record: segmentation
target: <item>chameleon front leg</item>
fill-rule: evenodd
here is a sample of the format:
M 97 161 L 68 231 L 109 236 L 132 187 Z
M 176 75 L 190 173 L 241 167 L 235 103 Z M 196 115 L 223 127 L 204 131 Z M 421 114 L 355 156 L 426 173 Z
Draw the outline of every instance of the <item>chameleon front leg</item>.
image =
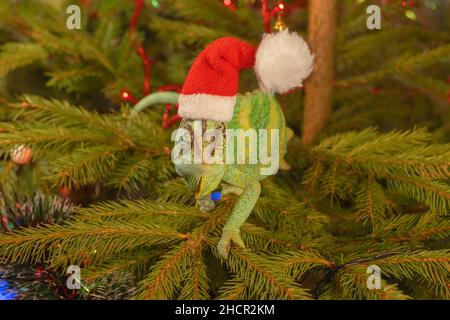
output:
M 218 244 L 218 251 L 221 256 L 226 259 L 228 258 L 231 242 L 232 241 L 244 248 L 245 246 L 240 236 L 240 227 L 247 219 L 251 213 L 259 197 L 261 189 L 260 181 L 254 179 L 250 179 L 244 175 L 240 174 L 239 177 L 234 177 L 233 181 L 226 181 L 242 189 L 243 190 L 230 216 L 224 226 L 221 239 Z
M 201 212 L 207 212 L 211 211 L 215 209 L 215 204 L 213 200 L 211 199 L 210 195 L 209 195 L 199 198 L 196 202 Z
M 196 202 L 201 212 L 207 212 L 211 211 L 215 209 L 215 204 L 213 200 L 211 198 L 209 194 L 207 195 L 199 198 Z M 236 186 L 225 183 L 222 183 L 222 189 L 221 191 L 222 195 L 226 195 L 231 193 L 239 196 L 242 194 L 243 190 L 240 188 Z
M 243 191 L 244 190 L 236 186 L 226 183 L 222 183 L 222 192 L 221 190 L 222 195 L 233 194 L 240 196 L 242 193 Z

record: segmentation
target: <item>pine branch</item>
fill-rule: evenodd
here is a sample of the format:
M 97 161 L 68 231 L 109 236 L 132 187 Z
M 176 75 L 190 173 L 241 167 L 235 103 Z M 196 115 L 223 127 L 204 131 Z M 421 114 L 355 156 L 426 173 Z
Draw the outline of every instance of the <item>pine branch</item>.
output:
M 181 223 L 186 223 L 188 222 L 183 220 L 195 221 L 198 219 L 202 220 L 206 219 L 211 215 L 201 212 L 196 208 L 176 203 L 154 201 L 150 200 L 140 200 L 126 201 L 124 200 L 120 202 L 104 202 L 99 204 L 93 205 L 88 208 L 80 208 L 77 212 L 77 219 L 83 221 L 98 221 L 107 220 L 132 221 L 135 219 L 145 219 L 154 220 L 158 218 L 158 216 L 165 216 Z
M 126 117 L 116 114 L 101 115 L 70 104 L 64 101 L 54 100 L 49 100 L 34 96 L 24 96 L 24 102 L 12 106 L 21 111 L 20 117 L 26 119 L 26 123 L 1 123 L 0 141 L 6 146 L 27 145 L 33 149 L 33 155 L 37 158 L 46 158 L 51 160 L 52 173 L 50 177 L 52 181 L 59 185 L 63 184 L 72 187 L 78 187 L 99 181 L 111 186 L 128 192 L 135 191 L 149 181 L 150 176 L 161 179 L 169 177 L 171 173 L 167 159 L 168 153 L 166 149 L 167 136 L 156 122 L 154 115 L 143 116 L 131 122 Z M 130 152 L 134 152 L 134 157 L 130 157 Z
M 102 78 L 103 74 L 92 67 L 86 67 L 86 68 L 62 70 L 56 70 L 46 73 L 47 76 L 51 78 L 46 83 L 47 86 L 56 88 L 61 90 L 65 89 L 68 92 L 85 92 L 90 91 L 97 86 Z
M 450 220 L 441 216 L 435 212 L 430 211 L 423 214 L 400 215 L 392 218 L 386 219 L 381 223 L 374 237 L 381 239 L 389 239 L 395 241 L 406 241 L 410 242 L 414 245 L 416 245 L 427 240 L 437 240 L 444 239 L 450 235 Z
M 182 204 L 189 204 L 193 205 L 194 193 L 191 188 L 189 188 L 186 182 L 181 178 L 178 178 L 167 181 L 156 186 L 155 189 L 159 200 L 163 202 L 174 202 Z
M 449 150 L 447 145 L 440 145 L 426 144 L 432 138 L 426 131 L 420 130 L 401 132 L 392 132 L 385 134 L 378 134 L 370 129 L 357 133 L 353 132 L 339 135 L 326 139 L 318 146 L 313 148 L 313 156 L 321 163 L 327 158 L 330 168 L 321 176 L 320 181 L 325 184 L 325 190 L 330 194 L 336 193 L 337 182 L 341 180 L 340 194 L 341 198 L 351 194 L 352 178 L 344 178 L 348 176 L 357 175 L 366 180 L 369 175 L 371 179 L 386 179 L 389 189 L 403 194 L 409 198 L 425 204 L 440 212 L 446 212 L 448 205 L 448 184 L 434 179 L 444 179 L 448 177 L 448 156 Z M 359 192 L 359 199 L 356 204 L 356 208 L 361 211 L 362 192 L 367 189 L 363 188 Z M 304 183 L 312 183 L 309 175 Z M 381 208 L 381 201 L 378 201 L 378 208 Z M 382 191 L 378 187 L 378 194 Z M 340 180 L 332 177 L 341 177 Z M 337 167 L 341 172 L 337 173 Z M 341 164 L 338 168 L 336 163 Z
M 257 255 L 241 249 L 232 249 L 231 255 L 227 261 L 227 264 L 232 272 L 245 279 L 252 279 L 248 284 L 248 298 L 253 299 L 310 299 L 309 293 L 298 285 L 289 277 L 280 272 L 274 271 L 274 261 L 270 262 L 261 255 Z M 268 289 L 273 287 L 273 290 Z
M 66 265 L 70 261 L 78 265 L 89 256 L 94 261 L 140 246 L 150 246 L 158 244 L 170 244 L 185 239 L 186 235 L 164 226 L 140 222 L 109 221 L 91 222 L 70 222 L 63 226 L 55 225 L 20 230 L 8 235 L 0 235 L 0 254 L 13 262 L 49 262 L 51 266 Z M 54 248 L 50 256 L 46 257 L 48 248 Z
M 356 211 L 357 209 L 358 220 L 361 220 L 365 222 L 369 221 L 375 230 L 378 226 L 379 222 L 383 220 L 385 215 L 385 198 L 383 189 L 381 185 L 375 180 L 370 176 L 366 181 L 364 181 L 360 184 L 357 193 L 356 191 L 355 205 Z
M 430 96 L 435 99 L 442 101 L 447 99 L 447 95 L 450 89 L 450 85 L 449 84 L 434 78 L 421 73 L 420 74 L 416 73 L 412 74 L 404 73 L 398 75 L 407 85 L 412 87 L 422 93 Z
M 292 251 L 281 254 L 274 258 L 278 264 L 277 269 L 285 273 L 294 277 L 294 279 L 299 280 L 311 269 L 319 267 L 323 267 L 330 268 L 334 266 L 334 263 L 322 257 L 321 255 L 314 252 L 300 251 Z
M 144 181 L 150 181 L 152 177 L 158 174 L 160 177 L 165 176 L 170 176 L 171 163 L 168 163 L 166 158 L 155 159 L 151 160 L 149 155 L 145 155 L 142 158 L 142 154 L 135 154 L 137 155 L 132 155 L 128 158 L 121 161 L 117 167 L 113 170 L 111 170 L 111 174 L 107 180 L 109 185 L 116 187 L 121 191 L 131 192 L 140 190 L 143 187 Z
M 313 152 L 316 157 L 325 157 L 333 161 L 339 161 L 357 171 L 364 170 L 376 176 L 382 177 L 400 172 L 410 176 L 415 176 L 420 175 L 437 179 L 442 179 L 448 177 L 448 161 L 450 149 L 448 145 L 437 145 L 427 143 L 432 139 L 431 135 L 422 129 L 412 131 L 398 132 L 394 131 L 386 134 L 378 134 L 371 129 L 367 129 L 358 133 L 354 132 L 337 135 L 331 138 L 325 140 L 318 146 L 313 148 Z
M 278 252 L 296 248 L 301 249 L 305 248 L 302 242 L 289 235 L 279 231 L 275 232 L 270 231 L 258 226 L 249 223 L 245 223 L 241 228 L 241 235 L 245 243 L 251 247 L 255 249 L 264 250 L 268 250 L 272 252 Z
M 248 290 L 249 285 L 247 283 L 244 277 L 241 276 L 237 276 L 227 281 L 220 289 L 218 299 L 223 300 L 246 300 L 249 295 Z
M 115 169 L 119 160 L 116 147 L 112 146 L 99 146 L 95 147 L 78 149 L 66 156 L 61 157 L 51 163 L 54 173 L 50 178 L 52 180 L 57 184 L 71 188 L 77 188 L 106 179 Z
M 166 42 L 178 45 L 197 45 L 204 46 L 208 43 L 223 36 L 227 35 L 227 33 L 223 31 L 207 27 L 199 24 L 163 18 L 156 16 L 149 23 L 149 28 L 157 33 L 159 38 L 160 38 Z
M 408 198 L 416 200 L 427 205 L 434 210 L 446 214 L 450 206 L 450 187 L 445 183 L 438 181 L 434 181 L 421 178 L 414 178 L 398 175 L 388 180 L 388 185 L 389 189 L 396 191 L 408 197 Z
M 107 275 L 124 272 L 131 272 L 138 273 L 147 272 L 147 269 L 150 262 L 160 256 L 161 252 L 160 250 L 154 250 L 150 251 L 147 249 L 140 249 L 133 252 L 128 253 L 126 257 L 117 258 L 106 261 L 100 265 L 87 266 L 83 268 L 83 275 L 82 279 L 86 286 L 91 287 L 95 286 L 95 282 Z
M 70 150 L 84 142 L 84 143 L 96 145 L 107 144 L 110 139 L 107 135 L 102 132 L 93 132 L 92 130 L 81 128 L 73 128 L 51 127 L 46 125 L 10 124 L 0 123 L 0 138 L 0 142 L 7 148 L 11 148 L 18 145 L 25 145 L 32 148 L 35 156 L 41 156 L 58 154 L 58 155 L 67 153 Z
M 154 266 L 149 274 L 139 283 L 136 294 L 136 299 L 173 299 L 181 285 L 183 280 L 189 275 L 189 271 L 195 263 L 202 260 L 202 252 L 208 243 L 208 235 L 216 232 L 217 228 L 224 223 L 224 216 L 227 211 L 228 206 L 223 206 L 202 225 L 194 230 L 188 240 L 177 246 L 169 252 L 159 261 Z M 193 295 L 199 288 L 195 288 L 196 283 L 204 282 L 203 266 L 196 266 L 198 268 L 197 278 L 191 278 L 187 284 L 192 286 L 190 291 L 184 293 L 184 295 Z M 207 295 L 206 291 L 198 292 L 199 297 Z
M 167 2 L 166 8 L 191 21 L 203 21 L 204 24 L 208 26 L 210 25 L 220 29 L 221 28 L 229 30 L 230 34 L 237 34 L 235 35 L 245 34 L 240 26 L 245 25 L 247 30 L 258 30 L 258 23 L 257 19 L 252 19 L 253 13 L 243 7 L 239 10 L 232 12 L 223 7 L 223 5 L 213 0 L 207 0 L 200 2 L 194 2 L 186 0 L 177 1 L 171 0 Z
M 382 280 L 380 289 L 370 290 L 367 286 L 367 281 L 368 275 L 365 268 L 357 267 L 349 267 L 339 271 L 336 276 L 335 280 L 344 297 L 350 297 L 354 299 L 386 300 L 401 300 L 412 299 L 398 288 L 396 284 L 389 284 Z
M 13 70 L 17 68 L 21 67 L 40 61 L 47 59 L 47 52 L 43 49 L 41 45 L 33 43 L 8 43 L 3 45 L 0 49 L 0 76 L 4 75 Z
M 321 177 L 320 194 L 324 196 L 331 196 L 331 200 L 346 199 L 352 192 L 355 188 L 357 181 L 356 177 L 349 172 L 347 174 L 339 171 L 346 171 L 341 169 L 340 164 L 337 160 L 331 164 L 330 170 L 326 171 Z M 306 184 L 308 184 L 308 180 L 303 182 Z M 310 184 L 315 182 L 309 182 Z
M 304 175 L 302 180 L 302 184 L 307 186 L 309 192 L 312 193 L 318 186 L 320 182 L 320 180 L 324 171 L 324 167 L 322 161 L 319 159 L 317 159 L 312 166 L 307 169 Z
M 347 87 L 357 83 L 364 83 L 373 82 L 395 74 L 404 72 L 411 73 L 420 68 L 425 68 L 443 62 L 448 62 L 448 57 L 450 54 L 450 45 L 446 44 L 410 57 L 406 56 L 402 56 L 392 62 L 385 68 L 362 75 L 348 78 L 337 81 L 336 85 L 343 87 Z
M 209 290 L 209 281 L 207 277 L 206 270 L 206 266 L 202 258 L 193 262 L 192 269 L 188 272 L 187 277 L 180 294 L 180 299 L 185 300 L 205 300 L 209 299 L 210 295 Z
M 417 251 L 410 254 L 399 255 L 395 255 L 380 259 L 375 262 L 380 268 L 382 273 L 400 280 L 405 279 L 422 279 L 428 286 L 431 289 L 437 294 L 448 299 L 450 296 L 450 290 L 448 286 L 448 270 L 450 270 L 450 254 L 449 250 L 424 250 L 422 251 Z

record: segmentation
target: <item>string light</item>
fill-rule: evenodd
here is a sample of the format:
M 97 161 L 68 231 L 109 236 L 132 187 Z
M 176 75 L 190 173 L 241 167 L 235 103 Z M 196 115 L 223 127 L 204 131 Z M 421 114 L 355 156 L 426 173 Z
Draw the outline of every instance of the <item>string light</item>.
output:
M 233 2 L 232 0 L 223 0 L 223 4 L 229 9 L 233 11 L 237 8 L 236 7 Z
M 123 89 L 120 95 L 122 100 L 130 102 L 134 104 L 138 102 L 138 101 L 127 89 Z
M 150 94 L 150 67 L 155 61 L 149 58 L 145 50 L 140 42 L 136 36 L 136 31 L 138 20 L 140 16 L 145 3 L 144 4 L 144 0 L 134 0 L 134 12 L 131 19 L 129 26 L 129 30 L 130 38 L 133 39 L 136 51 L 138 55 L 142 58 L 144 65 L 145 70 L 144 83 L 144 96 Z M 132 96 L 128 90 L 125 89 L 121 91 L 120 96 L 123 101 L 128 101 L 132 103 L 137 103 L 138 99 Z M 158 7 L 160 2 L 156 1 L 152 1 L 152 5 L 155 6 L 156 3 Z
M 407 10 L 406 12 L 405 10 L 405 15 L 408 19 L 412 20 L 416 20 L 416 15 L 413 11 L 409 10 Z
M 416 4 L 414 0 L 409 0 L 409 2 L 405 0 L 402 0 L 401 3 L 402 6 L 405 7 L 415 7 Z

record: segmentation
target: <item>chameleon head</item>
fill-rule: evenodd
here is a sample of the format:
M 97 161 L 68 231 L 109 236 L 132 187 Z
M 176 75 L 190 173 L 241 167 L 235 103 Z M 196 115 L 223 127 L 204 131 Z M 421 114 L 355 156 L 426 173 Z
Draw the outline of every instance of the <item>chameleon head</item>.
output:
M 196 198 L 198 199 L 207 195 L 214 191 L 219 185 L 225 172 L 224 155 L 224 148 L 226 130 L 224 123 L 211 120 L 196 120 L 184 119 L 181 123 L 179 128 L 183 130 L 184 134 L 181 140 L 184 140 L 186 149 L 182 150 L 184 160 L 180 163 L 175 164 L 176 173 L 185 179 L 190 187 L 195 193 Z
M 176 171 L 180 176 L 184 178 L 189 186 L 195 193 L 195 198 L 198 199 L 208 195 L 216 189 L 217 189 L 222 179 L 225 172 L 225 166 L 216 164 L 208 165 L 210 164 L 182 164 L 175 166 Z

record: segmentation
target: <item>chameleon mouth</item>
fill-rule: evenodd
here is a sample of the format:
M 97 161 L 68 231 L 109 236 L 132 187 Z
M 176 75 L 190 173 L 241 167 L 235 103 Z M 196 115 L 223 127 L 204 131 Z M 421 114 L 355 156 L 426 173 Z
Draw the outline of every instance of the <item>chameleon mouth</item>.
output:
M 198 200 L 201 196 L 203 192 L 204 188 L 205 181 L 204 183 L 204 179 L 203 175 L 200 179 L 199 188 L 197 192 L 195 194 L 195 199 L 197 199 Z

